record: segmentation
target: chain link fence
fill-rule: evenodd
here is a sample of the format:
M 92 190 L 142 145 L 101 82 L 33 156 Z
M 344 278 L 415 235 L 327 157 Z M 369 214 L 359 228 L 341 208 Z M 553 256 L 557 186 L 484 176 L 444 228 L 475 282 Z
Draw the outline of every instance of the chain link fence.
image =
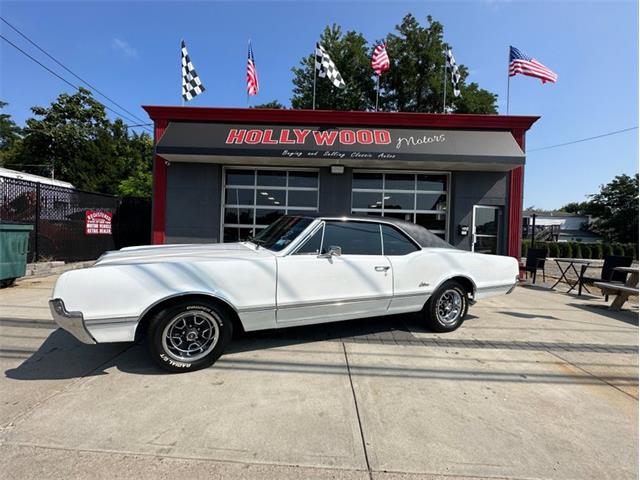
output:
M 146 199 L 131 199 L 96 193 L 5 177 L 0 177 L 0 223 L 28 224 L 35 226 L 29 237 L 28 262 L 59 260 L 70 262 L 96 259 L 106 251 L 139 244 L 148 244 L 150 237 L 150 202 Z M 86 230 L 86 211 L 106 212 L 112 215 L 111 233 L 88 234 Z

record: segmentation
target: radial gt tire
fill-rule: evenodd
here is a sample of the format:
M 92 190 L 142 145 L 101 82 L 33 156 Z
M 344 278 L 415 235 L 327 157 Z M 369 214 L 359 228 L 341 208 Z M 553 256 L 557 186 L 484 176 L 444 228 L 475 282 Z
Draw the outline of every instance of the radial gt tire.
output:
M 161 367 L 171 372 L 187 372 L 205 368 L 213 364 L 221 355 L 232 337 L 233 329 L 231 320 L 226 312 L 218 306 L 199 301 L 184 301 L 167 307 L 156 314 L 150 324 L 147 337 L 148 346 L 153 360 Z
M 431 329 L 436 332 L 450 332 L 456 330 L 462 323 L 467 313 L 469 305 L 469 301 L 466 290 L 457 282 L 452 280 L 446 282 L 435 291 L 425 306 L 424 314 L 426 322 Z

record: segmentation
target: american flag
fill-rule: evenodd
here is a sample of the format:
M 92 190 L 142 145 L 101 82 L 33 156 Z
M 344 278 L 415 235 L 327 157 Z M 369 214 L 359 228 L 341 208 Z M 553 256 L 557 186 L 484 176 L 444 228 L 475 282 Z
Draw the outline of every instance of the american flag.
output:
M 558 80 L 558 75 L 550 69 L 533 58 L 526 55 L 516 48 L 510 45 L 509 76 L 515 76 L 516 74 L 520 74 L 533 77 L 538 78 L 544 83 L 550 82 L 554 83 Z
M 259 85 L 257 73 L 251 42 L 249 41 L 248 51 L 247 72 L 247 91 L 249 96 L 254 96 L 258 94 L 259 90 Z
M 376 46 L 373 52 L 371 63 L 373 69 L 377 75 L 381 75 L 382 73 L 390 68 L 390 63 L 388 55 L 386 50 L 386 46 L 383 42 L 382 44 Z

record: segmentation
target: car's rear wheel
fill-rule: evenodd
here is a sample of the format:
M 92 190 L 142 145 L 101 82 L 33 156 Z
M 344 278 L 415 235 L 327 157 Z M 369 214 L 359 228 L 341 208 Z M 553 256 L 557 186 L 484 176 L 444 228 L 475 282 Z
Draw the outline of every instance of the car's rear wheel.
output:
M 148 344 L 151 355 L 155 362 L 163 368 L 172 372 L 183 372 L 196 370 L 210 366 L 220 357 L 232 337 L 232 323 L 226 312 L 218 306 L 201 302 L 186 301 L 166 307 L 151 320 L 148 337 Z
M 463 287 L 456 281 L 448 281 L 438 288 L 430 298 L 425 307 L 425 314 L 427 322 L 430 328 L 437 332 L 448 332 L 456 330 L 462 323 L 469 307 L 467 293 Z

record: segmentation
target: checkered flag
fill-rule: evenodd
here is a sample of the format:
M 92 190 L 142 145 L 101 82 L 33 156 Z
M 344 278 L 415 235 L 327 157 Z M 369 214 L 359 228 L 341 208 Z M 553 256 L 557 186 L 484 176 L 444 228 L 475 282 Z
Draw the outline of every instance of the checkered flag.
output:
M 451 49 L 448 49 L 446 53 L 446 67 L 450 69 L 451 73 L 451 81 L 453 85 L 453 91 L 455 97 L 459 97 L 461 93 L 458 87 L 459 82 L 461 77 L 460 73 Z
M 185 101 L 188 101 L 205 91 L 205 87 L 203 86 L 191 61 L 184 41 L 184 39 L 181 43 L 182 78 L 182 96 Z
M 320 44 L 316 43 L 315 62 L 315 66 L 318 76 L 323 77 L 327 77 L 333 84 L 336 88 L 345 88 L 346 85 L 342 77 L 330 57 Z

